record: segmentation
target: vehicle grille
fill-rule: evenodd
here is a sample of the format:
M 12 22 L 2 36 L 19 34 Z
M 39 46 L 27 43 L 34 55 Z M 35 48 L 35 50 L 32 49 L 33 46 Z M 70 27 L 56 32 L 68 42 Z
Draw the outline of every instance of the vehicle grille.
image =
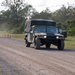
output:
M 48 39 L 56 39 L 56 36 L 47 36 Z

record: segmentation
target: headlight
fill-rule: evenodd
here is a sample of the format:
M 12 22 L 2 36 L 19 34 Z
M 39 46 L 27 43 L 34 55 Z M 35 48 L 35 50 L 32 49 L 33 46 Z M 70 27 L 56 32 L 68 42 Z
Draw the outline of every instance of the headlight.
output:
M 56 39 L 59 39 L 60 37 L 60 39 L 65 37 L 63 36 L 56 36 Z
M 44 36 L 44 38 L 47 38 L 47 36 Z
M 59 36 L 57 36 L 56 39 L 59 39 Z

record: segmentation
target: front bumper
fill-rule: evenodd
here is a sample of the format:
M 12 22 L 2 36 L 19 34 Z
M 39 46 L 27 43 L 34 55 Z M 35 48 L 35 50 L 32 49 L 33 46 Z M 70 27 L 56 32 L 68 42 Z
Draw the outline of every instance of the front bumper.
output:
M 41 43 L 57 43 L 59 39 L 60 40 L 64 40 L 66 38 L 62 37 L 52 36 L 46 36 L 46 38 L 43 37 L 45 36 L 40 37 L 42 36 L 38 37 L 41 41 Z
M 64 37 L 60 36 L 49 36 L 43 35 L 45 36 L 39 36 L 37 37 L 41 39 L 45 39 L 54 40 L 65 39 Z

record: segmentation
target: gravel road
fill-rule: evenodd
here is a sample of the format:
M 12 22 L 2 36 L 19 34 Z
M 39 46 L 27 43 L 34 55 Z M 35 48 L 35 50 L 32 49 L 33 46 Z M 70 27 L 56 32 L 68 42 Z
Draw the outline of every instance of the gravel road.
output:
M 35 50 L 32 45 L 30 48 L 26 48 L 24 42 L 25 41 L 16 40 L 9 38 L 0 38 L 0 65 L 4 73 L 3 75 L 75 75 L 75 50 L 66 49 L 62 51 L 58 50 L 54 48 L 46 49 L 43 47 L 39 50 Z

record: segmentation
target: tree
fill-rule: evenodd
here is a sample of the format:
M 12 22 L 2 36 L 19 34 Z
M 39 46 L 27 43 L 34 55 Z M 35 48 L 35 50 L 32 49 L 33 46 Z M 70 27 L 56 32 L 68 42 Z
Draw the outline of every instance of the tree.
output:
M 47 7 L 46 9 L 39 13 L 37 12 L 34 13 L 32 17 L 34 19 L 51 19 L 51 13 L 49 9 Z
M 5 18 L 7 23 L 8 21 L 8 26 L 7 26 L 10 30 L 15 28 L 19 28 L 23 21 L 25 22 L 25 18 L 26 20 L 28 15 L 29 16 L 31 13 L 32 8 L 33 10 L 32 6 L 26 3 L 25 4 L 23 0 L 5 0 L 3 4 L 3 5 L 8 7 L 8 10 L 4 11 L 2 15 L 4 18 L 4 20 Z M 23 26 L 23 25 L 22 24 L 22 26 Z
M 68 28 L 67 29 L 68 35 L 73 36 L 75 36 L 75 20 L 68 20 L 67 23 L 68 27 L 67 25 Z

